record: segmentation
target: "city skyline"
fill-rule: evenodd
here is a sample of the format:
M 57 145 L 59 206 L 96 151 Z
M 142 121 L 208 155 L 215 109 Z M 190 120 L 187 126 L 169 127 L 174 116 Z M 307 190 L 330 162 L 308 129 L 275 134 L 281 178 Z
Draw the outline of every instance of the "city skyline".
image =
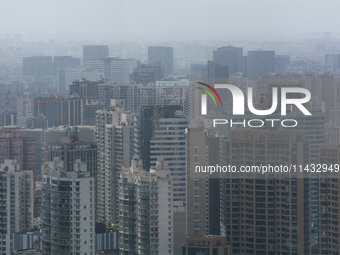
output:
M 97 254 L 130 255 L 340 255 L 340 196 L 340 56 L 339 1 L 275 0 L 186 0 L 98 0 L 48 0 L 0 0 L 1 11 L 0 48 L 0 255 L 93 255 Z
M 6 10 L 0 19 L 1 23 L 8 25 L 1 33 L 19 33 L 63 37 L 71 39 L 93 40 L 93 35 L 99 40 L 117 40 L 117 36 L 125 41 L 177 41 L 194 39 L 199 40 L 238 38 L 244 38 L 245 34 L 251 37 L 281 39 L 297 35 L 327 31 L 339 34 L 336 19 L 337 15 L 336 10 L 340 7 L 340 3 L 332 0 L 324 1 L 268 1 L 262 0 L 254 2 L 247 0 L 239 2 L 234 0 L 224 1 L 195 1 L 191 0 L 183 2 L 175 1 L 121 1 L 84 1 L 80 4 L 76 1 L 43 1 L 37 0 L 28 2 L 19 0 L 17 1 L 2 1 L 2 9 Z M 7 15 L 16 10 L 26 22 L 18 23 L 15 16 Z M 82 19 L 83 16 L 102 14 L 95 19 Z M 192 19 L 190 13 L 202 18 Z M 153 13 L 145 17 L 144 13 Z M 171 18 L 176 14 L 176 19 Z M 59 19 L 62 13 L 63 19 Z M 225 28 L 220 26 L 226 24 Z

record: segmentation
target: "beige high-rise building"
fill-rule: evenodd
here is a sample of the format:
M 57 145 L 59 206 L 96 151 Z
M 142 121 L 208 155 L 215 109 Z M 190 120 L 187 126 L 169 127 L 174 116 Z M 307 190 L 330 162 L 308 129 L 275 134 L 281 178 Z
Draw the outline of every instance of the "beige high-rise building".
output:
M 1 222 L 0 226 L 1 236 L 0 249 L 3 254 L 10 255 L 10 249 L 11 235 L 14 233 L 28 231 L 33 229 L 33 202 L 34 198 L 33 191 L 34 180 L 32 171 L 22 171 L 16 159 L 6 159 L 3 164 L 0 165 L 0 185 L 1 189 L 0 204 Z
M 339 174 L 340 152 L 340 145 L 326 145 L 320 147 L 318 160 L 322 167 L 327 166 L 328 171 L 319 173 L 318 176 L 318 196 L 319 204 L 318 208 L 319 218 L 318 235 L 317 254 L 339 254 L 340 231 L 339 230 L 339 210 L 340 212 L 339 197 L 340 190 L 339 181 Z
M 221 209 L 221 234 L 226 236 L 227 243 L 231 245 L 231 254 L 266 254 L 270 255 L 283 254 L 291 255 L 310 254 L 313 242 L 311 238 L 311 182 L 308 174 L 292 173 L 274 173 L 266 178 L 260 173 L 240 173 L 230 176 L 221 179 Z M 261 166 L 269 165 L 276 166 L 305 165 L 310 163 L 310 143 L 306 139 L 305 131 L 285 131 L 251 130 L 232 130 L 229 138 L 221 139 L 220 148 L 220 165 L 225 166 L 229 165 L 239 168 L 243 166 Z
M 209 132 L 201 128 L 190 128 L 187 133 L 187 232 L 187 236 L 199 236 L 220 233 L 219 226 L 219 200 L 220 196 L 219 183 L 219 178 L 211 178 L 204 173 L 195 174 L 195 167 L 197 166 L 214 165 L 219 163 L 219 138 L 215 136 L 214 132 Z
M 167 161 L 158 160 L 156 164 L 156 168 L 149 171 L 144 171 L 142 161 L 138 156 L 134 156 L 130 168 L 125 167 L 121 174 L 120 183 L 119 227 L 120 237 L 119 246 L 120 250 L 120 254 L 137 255 L 150 255 L 164 254 L 177 255 L 182 243 L 186 240 L 184 235 L 183 237 L 184 227 L 177 224 L 182 222 L 184 211 L 178 203 L 173 201 L 173 180 Z

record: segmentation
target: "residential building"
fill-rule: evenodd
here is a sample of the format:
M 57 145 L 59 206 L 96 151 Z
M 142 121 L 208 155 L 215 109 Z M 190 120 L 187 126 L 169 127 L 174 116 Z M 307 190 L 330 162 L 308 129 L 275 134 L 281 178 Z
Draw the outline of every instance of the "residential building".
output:
M 17 99 L 16 103 L 17 111 L 16 109 L 17 115 L 17 125 L 23 127 L 25 127 L 27 119 L 33 117 L 33 99 L 30 95 L 24 96 Z
M 312 237 L 311 228 L 313 227 L 311 223 L 311 179 L 309 174 L 297 171 L 288 173 L 271 173 L 265 176 L 261 172 L 225 174 L 220 182 L 221 196 L 221 234 L 226 236 L 227 243 L 231 245 L 231 254 L 278 254 L 278 251 L 282 254 L 311 254 L 312 248 L 315 242 Z M 229 138 L 222 139 L 220 145 L 220 165 L 227 166 L 227 165 L 236 166 L 238 170 L 240 166 L 254 166 L 267 165 L 278 166 L 282 165 L 286 166 L 291 164 L 304 166 L 310 164 L 310 144 L 303 131 L 280 131 L 258 130 L 242 130 L 231 131 Z
M 122 167 L 130 165 L 133 154 L 133 133 L 134 129 L 133 122 L 133 116 L 131 112 L 125 110 L 125 100 L 112 100 L 111 108 L 106 110 L 98 110 L 96 113 L 96 124 L 95 128 L 96 132 L 96 140 L 98 148 L 98 174 L 97 178 L 98 184 L 98 203 L 97 218 L 99 222 L 107 223 L 108 222 L 118 222 L 119 195 L 119 180 Z
M 58 92 L 63 94 L 66 95 L 70 93 L 69 91 L 69 87 L 73 84 L 73 81 L 84 79 L 86 79 L 90 81 L 99 81 L 103 79 L 104 77 L 104 72 L 101 72 L 97 70 L 94 70 L 81 67 L 66 67 L 64 68 L 59 68 L 57 71 L 57 84 Z
M 107 80 L 103 79 L 99 81 L 92 81 L 85 79 L 79 79 L 81 80 L 76 80 L 72 82 L 72 83 L 69 87 L 69 95 L 77 94 L 79 97 L 89 99 L 98 99 L 99 97 L 99 84 L 101 84 L 107 82 Z
M 173 178 L 173 200 L 186 202 L 186 134 L 185 136 L 188 126 L 188 119 L 184 117 L 183 112 L 177 111 L 173 118 L 159 118 L 158 123 L 158 128 L 153 131 L 153 135 L 150 141 L 150 168 L 156 168 L 156 164 L 159 159 L 161 159 L 167 162 Z
M 124 168 L 121 173 L 120 179 L 119 211 L 119 229 L 120 235 L 119 246 L 120 254 L 150 254 L 150 196 L 150 174 L 143 169 L 142 161 L 136 156 L 133 157 L 130 168 Z
M 159 129 L 159 120 L 163 118 L 175 118 L 177 111 L 181 110 L 181 106 L 177 105 L 166 105 L 162 106 L 146 106 L 140 107 L 140 111 L 138 115 L 134 119 L 134 154 L 139 156 L 143 162 L 143 168 L 148 171 L 151 167 L 151 148 L 150 150 L 151 141 L 155 134 L 155 130 Z
M 280 116 L 280 120 L 287 119 L 295 119 L 298 123 L 297 127 L 289 128 L 289 130 L 298 130 L 305 131 L 307 140 L 310 141 L 311 145 L 310 149 L 311 151 L 311 163 L 317 163 L 317 158 L 319 151 L 319 146 L 324 145 L 325 143 L 325 112 L 312 112 L 311 111 L 312 115 L 307 116 L 301 113 L 289 113 L 285 116 Z M 280 130 L 288 130 L 288 128 L 281 127 Z
M 33 188 L 34 180 L 32 171 L 23 171 L 16 159 L 6 159 L 0 166 L 0 180 L 1 194 L 0 198 L 1 208 L 1 240 L 0 245 L 1 253 L 4 254 L 9 255 L 10 253 L 12 234 L 20 232 L 30 231 L 33 227 Z
M 24 137 L 28 137 L 35 138 L 35 164 L 36 176 L 41 175 L 41 165 L 43 162 L 43 149 L 44 145 L 43 142 L 44 134 L 43 129 L 38 128 L 32 129 L 25 128 L 27 129 L 21 129 L 22 133 L 23 138 Z
M 120 218 L 119 222 L 120 240 L 119 242 L 120 254 L 174 254 L 175 246 L 180 246 L 180 243 L 175 243 L 174 240 L 179 233 L 180 229 L 175 229 L 174 216 L 174 203 L 172 197 L 172 178 L 166 161 L 157 161 L 156 168 L 149 171 L 145 171 L 141 160 L 135 155 L 129 168 L 125 168 L 121 174 L 120 183 Z
M 45 162 L 42 167 L 43 177 L 42 191 L 43 197 L 43 219 L 42 223 L 43 237 L 43 254 L 64 254 L 66 255 L 95 254 L 95 199 L 96 195 L 95 186 L 95 178 L 91 177 L 86 168 L 86 164 L 77 159 L 72 172 L 67 172 L 62 161 L 58 158 L 54 158 L 52 162 Z
M 97 177 L 97 145 L 95 141 L 79 141 L 79 132 L 77 127 L 73 127 L 72 130 L 67 133 L 67 135 L 60 136 L 58 142 L 52 142 L 44 149 L 48 151 L 48 157 L 46 161 L 52 161 L 56 157 L 60 158 L 64 164 L 63 169 L 68 172 L 72 172 L 74 167 L 75 162 L 79 159 L 86 164 L 90 177 Z
M 64 96 L 48 95 L 50 96 L 38 97 L 34 98 L 33 103 L 33 116 L 36 117 L 42 115 L 48 119 L 48 123 L 49 127 L 54 127 L 62 125 L 74 126 L 83 125 L 84 123 L 84 99 L 74 96 Z
M 332 121 L 325 124 L 325 144 L 328 145 L 340 145 L 340 125 L 335 122 Z
M 44 130 L 44 148 L 47 149 L 51 143 L 58 143 L 60 140 L 60 136 L 67 135 L 72 129 L 72 127 L 68 126 L 60 126 L 56 127 L 50 128 Z M 86 141 L 95 142 L 95 127 L 93 126 L 77 126 L 79 134 L 79 141 Z M 44 159 L 47 160 L 47 158 Z
M 20 169 L 32 171 L 35 179 L 36 175 L 36 152 L 35 137 L 23 137 L 21 128 L 15 127 L 2 127 L 2 136 L 0 139 L 0 164 L 4 163 L 6 159 L 16 159 L 18 164 L 20 165 Z
M 142 106 L 171 105 L 175 105 L 177 104 L 182 106 L 182 110 L 187 117 L 189 113 L 189 89 L 188 82 L 185 78 L 177 81 L 157 81 L 156 84 L 149 84 L 145 86 L 142 84 L 137 84 L 132 82 L 120 84 L 113 82 L 108 82 L 99 85 L 99 103 L 105 105 L 105 107 L 109 107 L 112 99 L 124 99 L 126 103 L 126 109 L 134 113 L 138 113 L 138 109 Z
M 1 110 L 0 117 L 0 126 L 16 126 L 17 124 L 17 112 L 13 110 L 10 110 L 7 108 L 2 111 Z
M 186 237 L 186 217 L 187 219 L 186 212 L 186 204 L 180 201 L 174 201 L 173 204 L 173 231 L 173 241 L 174 245 L 173 252 L 174 255 L 181 254 L 182 249 L 181 245 L 185 239 Z
M 160 254 L 164 253 L 169 254 L 174 254 L 175 245 L 180 245 L 173 242 L 180 229 L 174 229 L 174 218 L 173 179 L 168 162 L 159 159 L 153 169 L 150 169 L 150 212 L 149 216 L 150 220 L 150 254 Z

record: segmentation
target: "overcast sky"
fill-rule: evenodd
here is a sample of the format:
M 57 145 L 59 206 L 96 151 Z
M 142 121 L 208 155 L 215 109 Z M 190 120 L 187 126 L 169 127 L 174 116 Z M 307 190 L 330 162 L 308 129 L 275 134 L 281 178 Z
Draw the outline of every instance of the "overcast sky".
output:
M 229 0 L 219 1 L 197 0 L 112 0 L 78 0 L 0 0 L 0 34 L 13 33 L 34 33 L 54 35 L 65 32 L 75 36 L 80 35 L 91 37 L 93 35 L 101 35 L 104 39 L 117 37 L 134 39 L 153 40 L 160 38 L 178 40 L 184 40 L 214 37 L 214 39 L 225 39 L 236 34 L 268 34 L 280 36 L 327 31 L 333 32 L 339 31 L 340 17 L 339 13 L 340 7 L 340 1 L 286 0 Z

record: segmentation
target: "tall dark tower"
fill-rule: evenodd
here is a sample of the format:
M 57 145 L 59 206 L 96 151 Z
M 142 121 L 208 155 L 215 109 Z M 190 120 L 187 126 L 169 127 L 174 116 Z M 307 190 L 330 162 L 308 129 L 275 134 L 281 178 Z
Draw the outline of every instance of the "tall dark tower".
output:
M 166 75 L 174 74 L 173 73 L 173 47 L 166 47 L 154 46 L 148 48 L 148 64 L 153 64 L 159 61 L 163 64 L 165 65 L 166 71 Z

